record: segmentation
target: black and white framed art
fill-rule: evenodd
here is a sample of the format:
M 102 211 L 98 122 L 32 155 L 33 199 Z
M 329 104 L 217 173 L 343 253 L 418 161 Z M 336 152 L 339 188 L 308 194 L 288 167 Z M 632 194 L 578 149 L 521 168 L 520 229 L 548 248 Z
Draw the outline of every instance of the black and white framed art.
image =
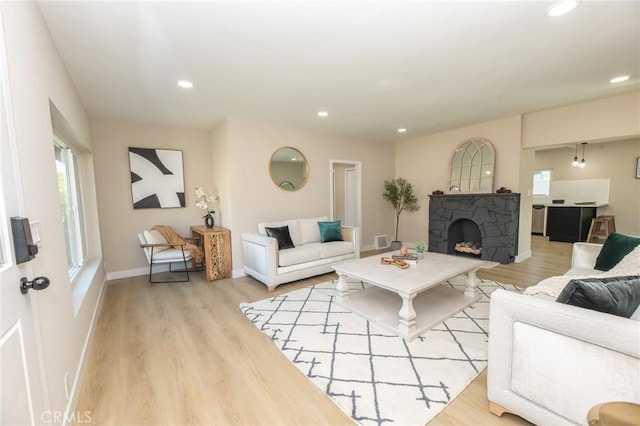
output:
M 129 159 L 133 205 L 133 209 L 156 208 L 174 208 L 185 207 L 183 160 L 182 151 L 178 150 L 173 150 L 129 147 Z

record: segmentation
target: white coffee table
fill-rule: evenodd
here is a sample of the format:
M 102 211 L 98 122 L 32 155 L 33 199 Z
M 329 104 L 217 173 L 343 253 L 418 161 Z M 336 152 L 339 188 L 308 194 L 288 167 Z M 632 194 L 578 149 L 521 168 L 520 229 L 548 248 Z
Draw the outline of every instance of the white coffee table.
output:
M 381 257 L 391 257 L 395 252 L 363 258 L 345 261 L 333 266 L 339 277 L 336 288 L 337 292 L 337 302 L 378 325 L 409 340 L 421 335 L 429 329 L 480 299 L 476 291 L 476 270 L 482 266 L 482 261 L 467 257 L 428 253 L 414 265 L 406 269 L 401 269 L 393 265 L 381 265 Z M 467 285 L 464 292 L 439 284 L 461 274 L 467 274 Z M 347 281 L 348 277 L 363 281 L 374 286 L 362 291 L 350 293 Z

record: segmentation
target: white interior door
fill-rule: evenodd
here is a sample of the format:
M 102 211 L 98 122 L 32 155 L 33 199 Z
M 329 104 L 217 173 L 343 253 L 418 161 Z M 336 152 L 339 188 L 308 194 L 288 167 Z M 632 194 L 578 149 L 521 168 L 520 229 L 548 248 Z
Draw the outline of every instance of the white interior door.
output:
M 338 160 L 330 160 L 330 211 L 332 214 L 332 220 L 340 219 L 347 225 L 360 228 L 360 245 L 362 242 L 362 236 L 364 232 L 362 226 L 362 164 L 360 161 Z M 339 172 L 342 177 L 337 176 Z
M 45 395 L 41 373 L 43 371 L 41 352 L 37 343 L 34 315 L 35 310 L 33 290 L 24 296 L 20 290 L 20 278 L 30 270 L 26 265 L 17 266 L 14 259 L 10 217 L 19 215 L 21 209 L 19 172 L 17 164 L 16 147 L 12 124 L 10 97 L 8 93 L 6 66 L 6 53 L 3 36 L 2 20 L 0 15 L 0 159 L 0 347 L 0 425 L 28 425 L 41 424 L 49 421 L 52 413 L 45 412 Z
M 344 215 L 345 219 L 345 224 L 348 226 L 358 226 L 358 213 L 357 190 L 357 177 L 355 168 L 350 168 L 345 170 L 345 211 Z
M 331 173 L 331 180 L 332 178 L 331 185 L 331 193 L 335 195 L 336 185 L 336 170 L 332 168 Z M 337 208 L 337 204 L 333 203 L 331 209 L 332 207 L 332 212 L 331 210 L 332 215 L 332 219 L 335 219 L 338 215 Z

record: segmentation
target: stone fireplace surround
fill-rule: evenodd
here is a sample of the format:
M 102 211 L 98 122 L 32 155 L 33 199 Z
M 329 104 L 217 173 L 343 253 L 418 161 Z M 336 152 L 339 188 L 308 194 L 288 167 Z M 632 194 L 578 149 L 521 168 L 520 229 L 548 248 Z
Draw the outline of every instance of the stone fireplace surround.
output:
M 454 245 L 458 242 L 465 241 L 476 242 L 482 245 L 481 259 L 498 262 L 505 264 L 513 262 L 517 254 L 520 200 L 520 193 L 498 193 L 466 194 L 430 195 L 428 234 L 429 232 L 428 251 L 447 254 L 455 254 Z

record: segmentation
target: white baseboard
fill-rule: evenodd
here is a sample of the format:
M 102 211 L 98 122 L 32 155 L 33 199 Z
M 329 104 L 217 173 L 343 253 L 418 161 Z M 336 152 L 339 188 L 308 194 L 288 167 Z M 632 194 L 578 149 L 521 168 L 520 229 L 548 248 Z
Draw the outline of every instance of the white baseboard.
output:
M 530 250 L 528 251 L 524 252 L 526 253 L 516 255 L 515 259 L 515 263 L 518 263 L 523 261 L 532 256 L 532 252 Z
M 107 280 L 111 280 L 131 277 L 143 275 L 148 275 L 149 271 L 148 266 L 143 268 L 138 268 L 126 270 L 116 271 L 109 272 L 106 274 Z M 232 278 L 236 278 L 246 276 L 246 274 L 243 269 L 233 269 L 232 272 Z M 168 270 L 168 266 L 164 265 L 154 265 L 154 272 L 162 272 Z
M 138 268 L 126 270 L 107 272 L 106 276 L 107 280 L 111 280 L 136 276 L 144 275 L 148 275 L 149 271 L 148 266 L 143 268 Z M 158 265 L 158 271 L 168 270 L 168 266 L 164 265 Z M 154 273 L 156 269 L 156 266 L 154 266 Z

